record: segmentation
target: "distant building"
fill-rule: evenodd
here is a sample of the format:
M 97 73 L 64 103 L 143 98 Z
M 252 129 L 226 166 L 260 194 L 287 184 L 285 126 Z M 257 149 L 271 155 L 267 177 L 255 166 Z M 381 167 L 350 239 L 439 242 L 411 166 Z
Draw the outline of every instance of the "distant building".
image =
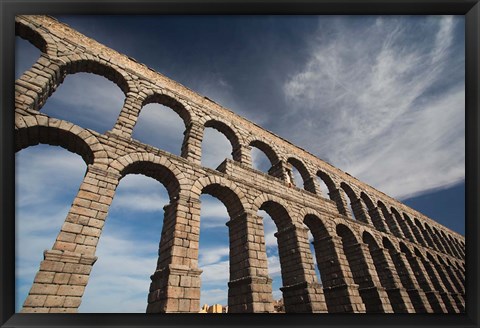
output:
M 223 306 L 219 304 L 215 304 L 211 306 L 207 305 L 209 304 L 204 304 L 204 305 L 200 311 L 198 312 L 201 313 L 227 313 L 228 311 L 228 306 Z
M 285 308 L 283 300 L 283 298 L 274 301 L 274 313 L 285 313 Z

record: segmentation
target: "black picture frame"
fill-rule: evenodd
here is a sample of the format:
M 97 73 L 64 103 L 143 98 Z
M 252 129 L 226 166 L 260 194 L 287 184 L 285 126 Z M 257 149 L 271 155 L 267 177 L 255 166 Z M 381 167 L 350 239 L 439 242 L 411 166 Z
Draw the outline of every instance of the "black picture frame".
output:
M 202 0 L 152 1 L 62 1 L 26 1 L 0 0 L 1 26 L 1 78 L 0 98 L 1 102 L 0 199 L 1 218 L 0 223 L 0 323 L 1 327 L 64 327 L 130 327 L 152 326 L 169 327 L 198 326 L 248 326 L 252 327 L 281 326 L 318 327 L 405 326 L 478 327 L 480 310 L 478 278 L 479 252 L 478 196 L 479 178 L 479 121 L 480 87 L 479 83 L 480 21 L 480 5 L 477 0 L 426 0 L 416 1 L 412 0 L 328 1 L 324 0 L 280 1 L 245 0 L 241 1 Z M 15 170 L 13 133 L 14 111 L 14 64 L 15 14 L 149 14 L 153 13 L 172 14 L 390 14 L 408 14 L 412 15 L 437 14 L 465 15 L 466 29 L 466 221 L 466 313 L 453 315 L 429 314 L 401 315 L 358 314 L 354 315 L 338 314 L 311 315 L 297 314 L 282 315 L 268 314 L 213 316 L 190 314 L 149 315 L 139 314 L 16 314 L 14 309 L 15 285 L 15 261 L 14 174 Z

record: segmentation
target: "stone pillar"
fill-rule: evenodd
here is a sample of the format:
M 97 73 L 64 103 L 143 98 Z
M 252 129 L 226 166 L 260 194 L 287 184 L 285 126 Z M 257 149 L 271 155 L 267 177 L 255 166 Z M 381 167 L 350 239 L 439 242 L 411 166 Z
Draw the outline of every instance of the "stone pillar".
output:
M 312 256 L 308 240 L 308 229 L 292 225 L 281 230 L 275 234 L 278 242 L 279 254 L 280 262 L 282 270 L 282 279 L 283 285 L 282 289 L 286 313 L 327 313 L 327 308 L 323 292 L 321 286 L 317 280 Z
M 461 259 L 460 251 L 459 250 L 455 244 L 451 239 L 447 239 L 447 242 L 453 253 L 453 256 L 459 259 Z
M 359 286 L 359 292 L 365 305 L 367 313 L 392 313 L 394 312 L 385 289 L 381 286 L 380 281 L 368 249 L 367 245 L 363 243 L 358 243 L 356 244 L 344 245 L 344 251 L 349 263 L 355 281 Z
M 368 212 L 373 224 L 377 230 L 382 231 L 388 233 L 390 233 L 389 229 L 384 220 L 382 215 L 381 215 L 379 207 L 369 208 Z
M 432 313 L 433 311 L 424 292 L 420 287 L 406 258 L 404 254 L 391 250 L 390 249 L 390 254 L 394 263 L 400 278 L 404 287 L 406 288 L 416 312 L 417 313 Z
M 459 243 L 459 248 L 462 261 L 463 260 L 465 260 L 465 245 L 463 245 Z
M 22 74 L 15 82 L 15 108 L 17 109 L 29 111 L 30 110 L 34 110 L 38 111 L 45 103 L 48 98 L 62 81 L 64 80 L 66 74 L 59 69 L 63 64 L 58 59 L 50 58 L 45 54 L 41 54 L 41 55 L 33 66 Z
M 325 297 L 329 313 L 365 313 L 366 309 L 359 292 L 359 286 L 354 283 L 353 276 L 346 257 L 343 251 L 341 238 L 337 236 L 328 236 L 320 239 L 315 238 L 314 244 L 317 261 L 321 275 Z
M 169 313 L 188 312 L 197 313 L 200 309 L 200 276 L 202 271 L 198 267 L 198 252 L 200 221 L 200 200 L 179 195 L 163 208 L 165 212 L 159 248 L 159 256 L 156 269 L 151 278 L 150 291 L 148 297 L 147 313 Z
M 397 237 L 406 239 L 406 237 L 402 228 L 401 223 L 401 218 L 400 218 L 393 212 L 389 212 L 389 216 L 393 224 L 393 231 L 394 233 Z
M 352 217 L 352 215 L 349 208 L 348 208 L 344 193 L 342 190 L 337 188 L 338 189 L 334 189 L 330 190 L 330 199 L 332 200 L 336 203 L 339 213 L 348 217 Z
M 415 241 L 412 230 L 411 230 L 409 226 L 406 222 L 406 219 L 399 214 L 398 215 L 394 213 L 395 217 L 396 217 L 404 236 L 409 240 L 413 242 L 415 242 Z
M 455 265 L 451 267 L 452 272 L 455 274 L 458 280 L 461 285 L 463 294 L 465 294 L 465 276 L 462 270 L 457 267 Z
M 464 312 L 465 310 L 465 301 L 464 297 L 458 289 L 455 283 L 451 278 L 446 267 L 438 263 L 434 263 L 434 267 L 436 268 L 437 272 L 453 298 L 455 301 L 460 312 Z
M 418 229 L 420 229 L 423 235 L 424 239 L 427 243 L 427 247 L 428 247 L 435 250 L 436 249 L 434 245 L 434 243 L 430 235 L 426 229 L 422 227 Z
M 434 287 L 440 294 L 444 303 L 448 313 L 459 313 L 460 311 L 455 300 L 450 293 L 448 293 L 447 289 L 440 278 L 436 269 L 434 265 L 429 261 L 425 259 L 422 259 L 422 262 L 427 272 Z
M 427 246 L 426 241 L 425 241 L 419 228 L 414 224 L 411 221 L 407 220 L 407 222 L 410 227 L 415 238 L 417 243 L 419 243 L 424 246 Z
M 190 161 L 196 164 L 201 165 L 202 151 L 202 143 L 204 131 L 204 126 L 197 122 L 193 121 L 188 124 L 184 133 L 184 139 L 182 144 L 181 153 L 181 157 L 185 158 Z
M 280 160 L 276 163 L 272 164 L 272 167 L 268 170 L 268 174 L 272 176 L 276 177 L 284 181 L 286 181 L 286 163 Z
M 241 145 L 240 146 L 232 150 L 232 159 L 250 168 L 252 168 L 252 164 L 251 151 L 252 150 L 251 146 L 247 146 Z
M 435 247 L 439 252 L 447 254 L 446 253 L 446 251 L 441 242 L 438 235 L 431 229 L 429 228 L 427 229 L 430 234 L 431 237 L 434 243 Z
M 396 219 L 395 218 L 393 214 L 386 209 L 383 209 L 382 211 L 386 222 L 387 222 L 390 232 L 394 235 L 401 238 L 404 238 L 403 234 L 401 231 Z
M 386 289 L 390 302 L 395 313 L 415 313 L 415 310 L 406 289 L 403 287 L 392 260 L 387 250 L 382 248 L 371 249 L 371 255 L 373 259 L 381 282 Z
M 455 256 L 451 246 L 450 244 L 442 234 L 440 233 L 438 236 L 444 248 L 449 255 L 454 256 Z
M 142 106 L 141 102 L 136 98 L 136 94 L 133 92 L 129 92 L 126 98 L 122 109 L 114 126 L 110 132 L 116 135 L 126 138 L 131 138 L 133 131 L 135 125 L 141 112 Z
M 409 253 L 406 257 L 412 269 L 421 288 L 423 289 L 432 308 L 435 313 L 446 313 L 448 312 L 439 292 L 434 289 L 432 283 L 430 279 L 426 273 L 427 271 L 423 265 L 423 263 L 415 256 Z
M 86 174 L 70 210 L 53 246 L 52 250 L 44 251 L 44 259 L 41 263 L 40 267 L 28 296 L 25 301 L 21 312 L 77 312 L 93 265 L 96 260 L 95 253 L 97 244 L 116 188 L 120 177 L 116 174 L 111 173 L 93 165 L 89 165 Z
M 368 211 L 365 206 L 361 199 L 357 198 L 351 202 L 351 205 L 356 219 L 362 222 L 370 225 L 373 226 L 373 225 L 372 221 L 368 215 Z
M 304 189 L 308 191 L 318 195 L 321 196 L 321 188 L 316 176 L 312 176 L 314 177 L 309 177 L 308 179 L 304 180 Z
M 228 299 L 229 313 L 250 313 L 273 312 L 273 304 L 271 280 L 268 275 L 268 268 L 263 226 L 262 217 L 249 213 L 244 213 L 231 219 L 227 224 L 229 228 L 230 244 L 230 277 L 228 295 Z
M 456 274 L 453 267 L 447 265 L 443 265 L 443 263 L 441 266 L 448 275 L 448 276 L 452 282 L 452 283 L 455 288 L 456 292 L 463 295 L 465 294 L 465 290 L 464 285 Z

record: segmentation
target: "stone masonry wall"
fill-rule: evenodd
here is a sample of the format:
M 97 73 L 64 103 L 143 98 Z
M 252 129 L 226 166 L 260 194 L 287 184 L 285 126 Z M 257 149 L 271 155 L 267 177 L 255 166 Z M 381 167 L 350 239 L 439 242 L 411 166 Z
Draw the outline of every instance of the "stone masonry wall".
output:
M 166 206 L 156 271 L 152 273 L 147 312 L 199 312 L 201 270 L 198 265 L 201 193 L 210 194 L 224 203 L 229 214 L 230 264 L 230 280 L 228 284 L 228 312 L 274 312 L 271 281 L 268 275 L 263 221 L 257 210 L 265 210 L 274 220 L 282 270 L 283 296 L 286 312 L 304 312 L 457 313 L 465 310 L 465 242 L 464 237 L 268 131 L 126 56 L 106 47 L 48 16 L 17 16 L 16 33 L 40 49 L 43 55 L 15 83 L 15 142 L 17 151 L 41 143 L 57 145 L 82 156 L 89 168 L 51 250 L 46 251 L 22 312 L 77 312 L 96 258 L 95 252 L 117 185 L 126 174 L 144 174 L 162 183 L 168 191 L 170 204 Z M 89 72 L 103 76 L 118 85 L 125 95 L 124 105 L 114 126 L 104 134 L 43 114 L 40 110 L 49 97 L 68 75 L 77 72 Z M 143 105 L 153 102 L 163 104 L 176 112 L 185 123 L 185 134 L 180 157 L 131 139 L 132 132 Z M 232 160 L 227 159 L 215 170 L 201 167 L 201 146 L 205 127 L 212 127 L 223 133 L 232 144 Z M 259 147 L 273 163 L 267 175 L 252 168 L 251 147 Z M 304 181 L 304 189 L 290 186 L 287 177 L 292 166 L 296 166 Z M 315 255 L 310 252 L 307 231 L 314 236 Z M 316 257 L 322 281 L 320 285 L 315 273 L 313 257 Z M 329 189 L 328 196 L 321 193 L 319 179 L 323 180 Z M 353 212 L 348 208 L 347 199 L 351 203 Z

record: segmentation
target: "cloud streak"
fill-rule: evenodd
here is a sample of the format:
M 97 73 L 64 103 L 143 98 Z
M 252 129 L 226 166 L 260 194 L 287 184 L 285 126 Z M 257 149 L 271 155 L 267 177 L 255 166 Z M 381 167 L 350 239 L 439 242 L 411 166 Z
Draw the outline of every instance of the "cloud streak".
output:
M 296 123 L 291 125 L 295 139 L 318 155 L 362 180 L 391 195 L 402 198 L 456 183 L 464 179 L 464 86 L 463 81 L 464 59 L 452 50 L 453 35 L 461 25 L 448 16 L 441 18 L 429 18 L 423 21 L 410 21 L 400 18 L 384 18 L 370 19 L 368 23 L 361 26 L 335 18 L 320 22 L 317 38 L 311 50 L 310 58 L 303 68 L 285 82 L 284 90 L 287 101 L 291 104 Z M 434 35 L 431 39 L 411 39 L 412 29 L 417 29 L 418 35 Z

